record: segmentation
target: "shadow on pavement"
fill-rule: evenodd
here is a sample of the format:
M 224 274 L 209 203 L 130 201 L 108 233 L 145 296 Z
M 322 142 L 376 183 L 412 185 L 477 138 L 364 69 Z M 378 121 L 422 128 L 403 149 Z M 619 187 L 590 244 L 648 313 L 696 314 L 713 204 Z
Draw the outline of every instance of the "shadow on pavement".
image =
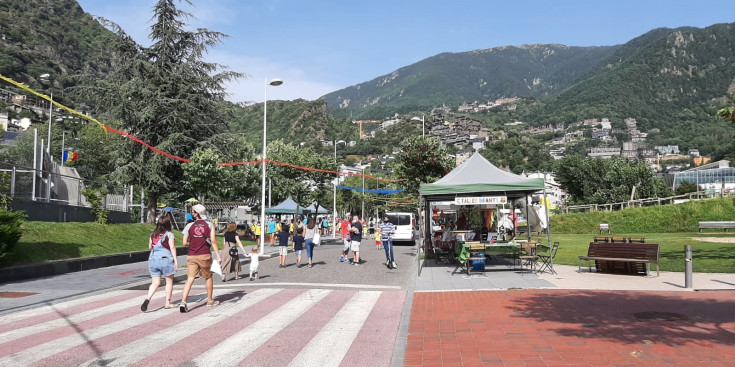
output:
M 735 318 L 735 293 L 729 292 L 705 291 L 686 293 L 680 292 L 584 291 L 559 292 L 554 290 L 553 291 L 531 292 L 524 297 L 519 295 L 508 308 L 515 312 L 511 316 L 547 323 L 546 327 L 563 336 L 601 339 L 625 342 L 638 342 L 646 340 L 673 345 L 710 342 L 722 345 L 735 345 L 735 329 L 731 326 Z

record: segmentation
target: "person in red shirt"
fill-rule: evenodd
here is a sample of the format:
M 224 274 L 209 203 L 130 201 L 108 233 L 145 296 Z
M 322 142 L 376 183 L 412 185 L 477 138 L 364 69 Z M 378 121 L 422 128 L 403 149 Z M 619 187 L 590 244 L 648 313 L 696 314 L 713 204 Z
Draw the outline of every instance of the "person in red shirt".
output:
M 341 226 L 341 230 L 340 228 L 341 234 L 341 240 L 344 241 L 346 236 L 348 235 L 348 230 L 350 225 L 350 221 L 348 220 L 342 220 L 340 224 Z M 347 217 L 349 217 L 349 214 L 347 214 Z
M 347 254 L 348 256 L 351 244 L 351 235 L 350 237 L 351 224 L 349 219 L 344 219 L 340 224 L 340 228 L 341 236 L 343 244 L 343 248 L 340 259 L 340 262 L 343 262 L 348 259 Z M 349 218 L 349 213 L 348 213 L 346 218 Z

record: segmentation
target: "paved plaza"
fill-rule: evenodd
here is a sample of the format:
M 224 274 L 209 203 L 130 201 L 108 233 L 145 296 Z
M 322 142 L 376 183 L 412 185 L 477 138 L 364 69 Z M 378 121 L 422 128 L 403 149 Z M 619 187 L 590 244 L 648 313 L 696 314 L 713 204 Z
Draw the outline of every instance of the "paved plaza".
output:
M 296 267 L 294 254 L 289 254 L 287 268 L 279 269 L 276 257 L 261 260 L 261 280 L 231 280 L 224 283 L 215 275 L 215 298 L 221 301 L 220 306 L 206 307 L 203 281 L 197 280 L 189 299 L 191 312 L 184 314 L 163 307 L 163 289 L 159 289 L 146 314 L 139 310 L 150 280 L 145 262 L 0 284 L 0 361 L 1 365 L 66 366 L 151 366 L 490 366 L 513 365 L 566 366 L 735 365 L 735 274 L 694 274 L 694 289 L 685 289 L 683 273 L 663 273 L 649 277 L 590 273 L 572 266 L 556 266 L 557 274 L 535 274 L 503 264 L 490 264 L 485 272 L 462 273 L 452 265 L 427 261 L 420 271 L 415 247 L 396 246 L 397 269 L 386 269 L 383 252 L 366 240 L 362 245 L 360 266 L 339 262 L 340 244 L 329 240 L 315 249 L 314 268 Z M 179 270 L 173 298 L 178 303 L 185 272 Z

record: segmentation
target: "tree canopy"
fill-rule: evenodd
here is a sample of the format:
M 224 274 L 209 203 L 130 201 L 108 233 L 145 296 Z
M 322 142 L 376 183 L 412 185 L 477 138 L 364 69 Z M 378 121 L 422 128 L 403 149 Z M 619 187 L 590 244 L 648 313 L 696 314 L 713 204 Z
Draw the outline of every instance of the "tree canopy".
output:
M 230 111 L 224 103 L 225 83 L 242 75 L 228 70 L 221 65 L 204 61 L 203 56 L 208 48 L 221 42 L 225 35 L 205 29 L 189 31 L 184 20 L 193 16 L 176 8 L 173 0 L 159 0 L 154 8 L 154 22 L 150 29 L 151 47 L 142 47 L 116 25 L 107 23 L 118 35 L 115 46 L 114 68 L 107 76 L 88 89 L 88 96 L 93 99 L 109 118 L 119 121 L 124 131 L 139 138 L 157 149 L 179 157 L 189 158 L 201 143 L 226 130 L 225 115 Z M 155 207 L 160 196 L 182 189 L 181 183 L 184 176 L 181 162 L 154 152 L 135 142 L 128 140 L 123 143 L 118 152 L 114 176 L 120 183 L 143 185 L 147 194 L 150 222 L 154 219 Z
M 576 156 L 568 156 L 557 162 L 556 169 L 556 180 L 569 195 L 568 204 L 601 204 L 623 202 L 630 200 L 633 187 L 636 187 L 634 199 L 664 197 L 670 196 L 674 193 L 661 179 L 656 177 L 653 171 L 641 161 L 617 157 L 611 159 L 591 158 Z

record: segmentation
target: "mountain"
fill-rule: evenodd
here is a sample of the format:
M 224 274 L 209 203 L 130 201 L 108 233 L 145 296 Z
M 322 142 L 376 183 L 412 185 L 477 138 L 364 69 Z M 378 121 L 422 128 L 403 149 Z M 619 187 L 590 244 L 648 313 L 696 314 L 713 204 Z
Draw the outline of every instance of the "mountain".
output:
M 653 30 L 625 44 L 582 79 L 558 95 L 549 106 L 549 111 L 556 115 L 573 112 L 580 116 L 597 117 L 601 115 L 614 116 L 627 116 L 660 121 L 695 118 L 692 114 L 681 114 L 685 110 L 715 108 L 713 102 L 726 96 L 729 91 L 735 91 L 735 60 L 732 56 L 735 49 L 735 23 L 714 25 L 703 29 L 688 27 L 673 29 L 664 28 Z
M 343 116 L 352 113 L 355 117 L 382 118 L 397 112 L 402 113 L 419 110 L 425 110 L 442 105 L 455 106 L 468 102 L 493 100 L 505 97 L 540 97 L 558 94 L 587 74 L 603 60 L 615 53 L 621 46 L 589 47 L 572 47 L 550 44 L 509 46 L 459 53 L 443 53 L 399 69 L 390 74 L 322 96 L 327 102 L 332 113 Z
M 55 89 L 63 88 L 69 76 L 82 72 L 108 70 L 105 63 L 109 60 L 110 48 L 111 40 L 118 36 L 105 28 L 82 9 L 75 0 L 30 0 L 26 1 L 0 1 L 0 74 L 7 76 L 35 87 L 40 87 L 37 80 L 38 76 L 45 73 L 51 74 Z
M 570 47 L 559 45 L 536 45 L 510 46 L 460 53 L 446 53 L 431 57 L 378 78 L 325 95 L 330 111 L 338 116 L 352 115 L 358 118 L 381 118 L 397 113 L 427 110 L 444 105 L 455 107 L 464 103 L 492 100 L 503 97 L 523 97 L 541 101 L 543 108 L 534 107 L 535 114 L 542 110 L 545 121 L 523 120 L 530 123 L 561 122 L 574 122 L 584 118 L 613 116 L 669 119 L 692 115 L 687 109 L 710 109 L 714 99 L 723 98 L 732 87 L 735 74 L 735 59 L 731 56 L 735 46 L 735 23 L 714 25 L 703 29 L 688 27 L 673 29 L 662 28 L 653 30 L 622 45 L 601 47 Z M 695 115 L 705 115 L 695 111 Z

